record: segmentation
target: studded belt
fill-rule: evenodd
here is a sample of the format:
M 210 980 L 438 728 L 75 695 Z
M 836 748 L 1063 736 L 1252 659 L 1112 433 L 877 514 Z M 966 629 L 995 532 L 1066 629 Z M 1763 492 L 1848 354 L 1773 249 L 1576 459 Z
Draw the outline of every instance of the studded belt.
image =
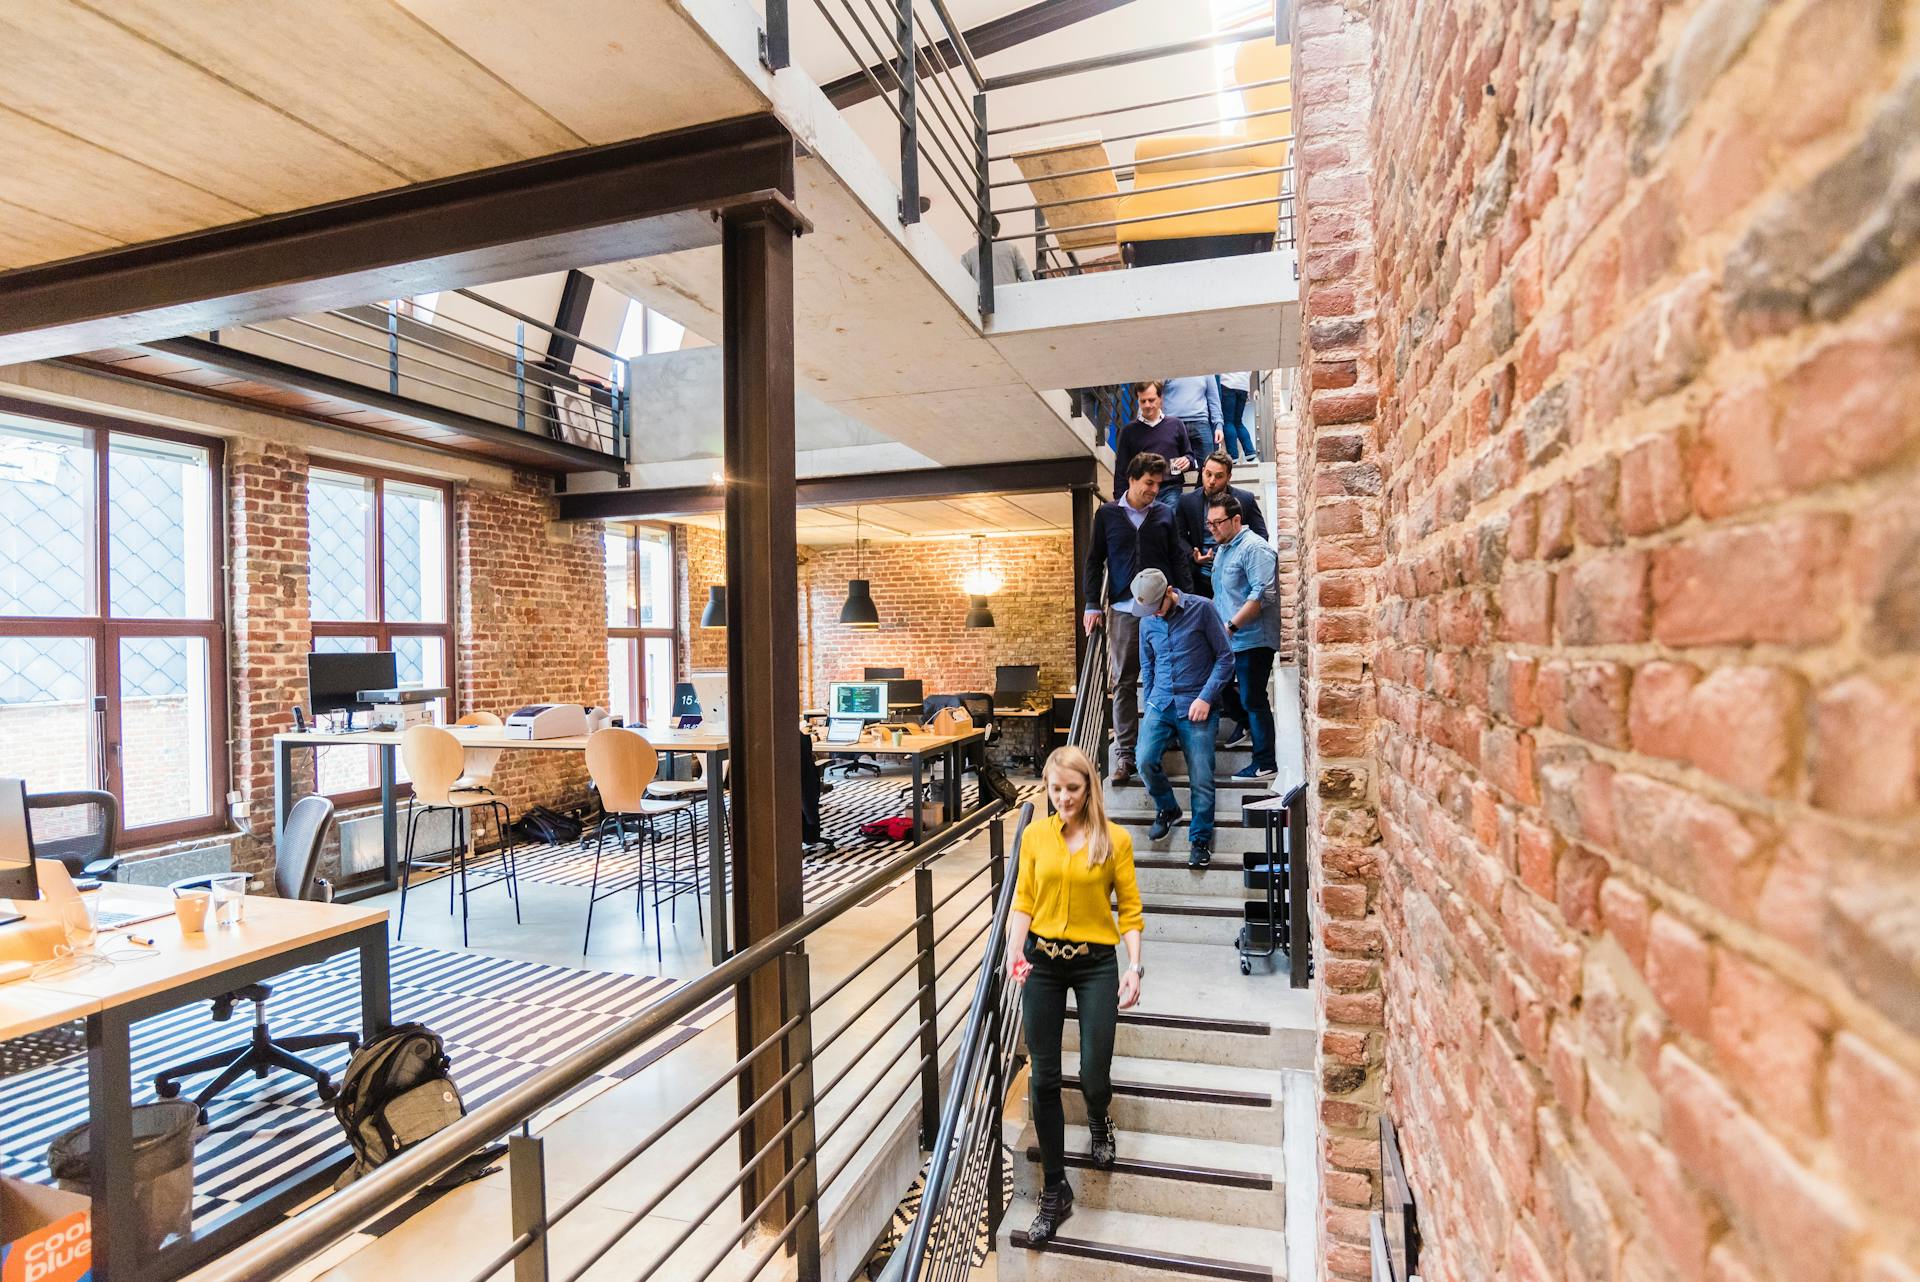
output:
M 1071 942 L 1061 942 L 1033 935 L 1032 940 L 1035 950 L 1056 961 L 1072 959 L 1090 954 L 1093 946 L 1085 941 Z

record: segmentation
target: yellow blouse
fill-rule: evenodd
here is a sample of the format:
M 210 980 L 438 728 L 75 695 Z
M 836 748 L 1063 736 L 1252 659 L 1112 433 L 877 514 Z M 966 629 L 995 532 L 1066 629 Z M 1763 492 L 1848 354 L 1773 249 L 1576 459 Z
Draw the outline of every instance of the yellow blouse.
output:
M 1133 849 L 1130 836 L 1116 825 L 1107 825 L 1113 854 L 1098 867 L 1088 868 L 1085 847 L 1069 852 L 1063 833 L 1061 817 L 1053 815 L 1031 825 L 1023 837 L 1013 909 L 1031 915 L 1031 933 L 1051 939 L 1115 945 L 1126 932 L 1143 928 L 1143 912 L 1135 875 Z M 1109 901 L 1116 896 L 1118 901 L 1118 927 Z

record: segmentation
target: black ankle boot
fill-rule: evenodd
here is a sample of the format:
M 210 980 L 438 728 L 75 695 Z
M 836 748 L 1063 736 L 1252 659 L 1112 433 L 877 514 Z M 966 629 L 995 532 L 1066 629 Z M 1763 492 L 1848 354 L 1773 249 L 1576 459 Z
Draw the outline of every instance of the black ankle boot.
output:
M 1092 1165 L 1098 1169 L 1109 1170 L 1114 1166 L 1117 1156 L 1116 1129 L 1111 1116 L 1103 1118 L 1091 1118 L 1088 1123 L 1091 1137 L 1090 1156 Z
M 1053 1239 L 1060 1225 L 1072 1214 L 1074 1196 L 1070 1185 L 1063 1179 L 1056 1184 L 1048 1184 L 1041 1195 L 1039 1209 L 1028 1231 L 1028 1245 L 1038 1245 Z

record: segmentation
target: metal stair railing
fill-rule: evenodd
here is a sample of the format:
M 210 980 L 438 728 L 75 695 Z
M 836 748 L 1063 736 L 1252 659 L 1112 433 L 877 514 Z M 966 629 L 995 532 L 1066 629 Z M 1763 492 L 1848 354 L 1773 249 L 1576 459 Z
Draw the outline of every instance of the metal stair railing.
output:
M 1111 726 L 1111 659 L 1107 642 L 1105 612 L 1108 603 L 1109 585 L 1104 573 L 1098 601 L 1101 616 L 1088 636 L 1076 691 L 1074 710 L 1070 724 L 1067 742 L 1087 753 L 1098 774 L 1104 778 L 1107 768 L 1106 746 Z
M 1019 1052 L 1021 1028 L 1019 990 L 1006 982 L 1006 927 L 1017 882 L 1023 838 L 1034 809 L 1031 803 L 1022 805 L 1008 864 L 994 910 L 989 936 L 924 1180 L 919 1210 L 882 1278 L 888 1282 L 963 1279 L 972 1273 L 982 1229 L 991 1242 L 1004 1215 L 1002 1111 Z

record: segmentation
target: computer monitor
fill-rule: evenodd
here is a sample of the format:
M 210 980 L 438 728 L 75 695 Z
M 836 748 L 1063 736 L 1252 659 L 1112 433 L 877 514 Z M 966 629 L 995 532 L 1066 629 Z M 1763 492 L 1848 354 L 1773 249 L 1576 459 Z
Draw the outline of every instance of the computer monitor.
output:
M 697 698 L 703 728 L 716 728 L 724 731 L 729 723 L 729 681 L 727 672 L 690 672 L 690 680 Z
M 316 714 L 366 709 L 372 706 L 358 699 L 359 691 L 391 689 L 398 686 L 396 657 L 393 651 L 327 653 L 315 651 L 309 654 L 308 659 L 311 710 Z
M 865 667 L 863 675 L 863 679 L 868 682 L 891 680 L 904 678 L 905 672 L 904 667 Z
M 1013 694 L 1022 695 L 1037 691 L 1039 687 L 1039 665 L 1001 665 L 996 667 L 994 688 L 996 696 Z
M 910 704 L 917 707 L 923 703 L 925 698 L 923 681 L 919 679 L 893 679 L 885 682 L 888 692 L 887 701 L 892 707 Z
M 832 682 L 829 688 L 829 718 L 855 718 L 868 721 L 884 720 L 888 714 L 888 688 L 886 682 Z
M 33 900 L 39 898 L 35 872 L 33 843 L 26 804 L 26 787 L 23 778 L 0 778 L 0 899 Z

